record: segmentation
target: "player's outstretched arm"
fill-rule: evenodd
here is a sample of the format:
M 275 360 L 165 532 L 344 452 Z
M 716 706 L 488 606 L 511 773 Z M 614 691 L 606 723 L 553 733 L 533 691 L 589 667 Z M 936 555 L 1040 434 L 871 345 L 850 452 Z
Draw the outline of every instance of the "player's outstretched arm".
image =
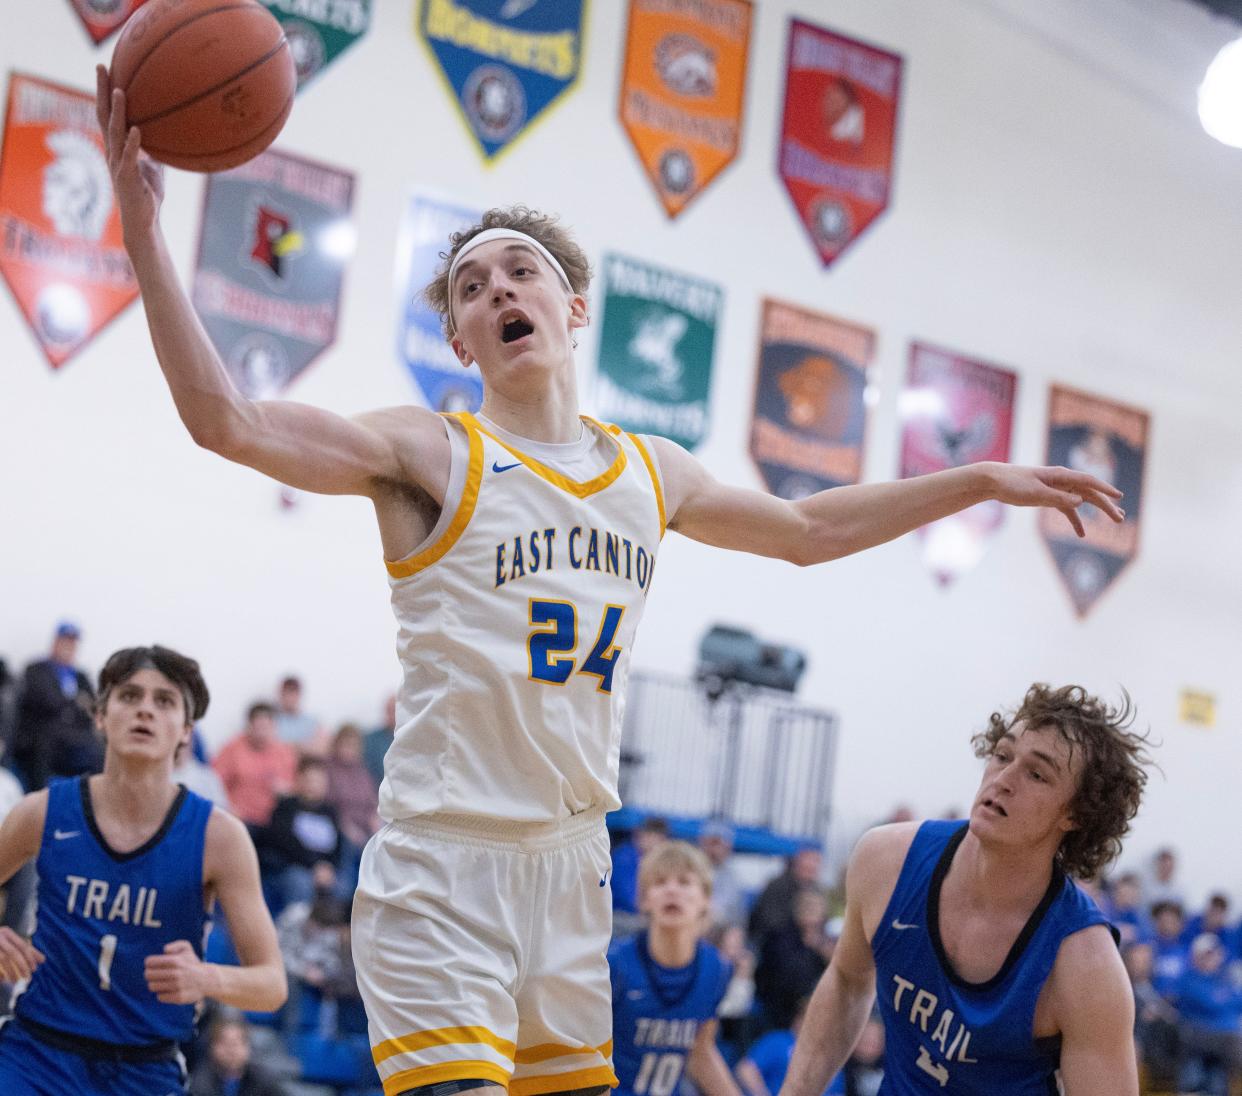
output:
M 208 822 L 204 855 L 204 888 L 219 900 L 240 960 L 240 967 L 201 962 L 189 941 L 177 941 L 167 945 L 163 954 L 146 957 L 144 972 L 148 986 L 161 1002 L 181 1004 L 196 1003 L 206 997 L 246 1011 L 275 1011 L 287 999 L 287 981 L 276 932 L 262 895 L 256 852 L 244 825 L 235 817 L 217 808 L 213 811 Z
M 1138 1096 L 1139 1086 L 1135 1046 L 1133 1038 L 1134 1004 L 1129 980 L 1120 956 L 1107 928 L 1096 926 L 1066 938 L 1061 947 L 1048 984 L 1053 1012 L 1061 1031 L 1061 1074 L 1064 1096 Z
M 718 1047 L 716 1041 L 718 1021 L 714 1019 L 701 1024 L 695 1038 L 694 1044 L 687 1060 L 687 1073 L 699 1091 L 708 1096 L 743 1096 Z
M 875 998 L 875 969 L 863 912 L 883 883 L 882 874 L 873 870 L 876 863 L 885 864 L 891 859 L 882 848 L 889 843 L 883 831 L 871 831 L 861 839 L 852 854 L 846 877 L 847 899 L 842 932 L 831 961 L 818 984 L 807 1007 L 786 1077 L 778 1096 L 822 1096 L 831 1080 L 844 1067 L 869 1017 Z
M 1015 506 L 1049 507 L 1062 512 L 1080 537 L 1085 533 L 1077 509 L 1085 500 L 1117 522 L 1125 517 L 1114 501 L 1122 496 L 1115 487 L 1082 472 L 1056 467 L 1034 468 L 986 462 L 899 481 L 838 487 L 795 501 L 783 500 L 759 491 L 721 484 L 691 454 L 667 439 L 653 438 L 664 482 L 669 526 L 693 539 L 717 546 L 809 565 L 840 558 L 885 542 L 990 498 Z
M 403 467 L 395 438 L 403 438 L 417 450 L 421 430 L 436 445 L 444 431 L 431 413 L 412 408 L 401 430 L 389 429 L 391 413 L 351 419 L 307 405 L 284 401 L 250 401 L 235 389 L 177 276 L 158 221 L 164 192 L 162 168 L 140 152 L 140 131 L 125 126 L 125 94 L 111 88 L 106 68 L 97 67 L 97 113 L 105 139 L 114 191 L 121 214 L 125 244 L 139 283 L 154 349 L 180 417 L 197 444 L 297 488 L 321 493 L 373 495 L 380 483 L 407 481 L 411 470 Z M 415 482 L 426 488 L 415 467 Z
M 27 794 L 11 810 L 0 827 L 0 885 L 4 884 L 25 864 L 37 856 L 46 818 L 47 794 L 45 790 Z M 13 983 L 30 977 L 46 957 L 26 939 L 7 927 L 0 927 L 0 981 Z

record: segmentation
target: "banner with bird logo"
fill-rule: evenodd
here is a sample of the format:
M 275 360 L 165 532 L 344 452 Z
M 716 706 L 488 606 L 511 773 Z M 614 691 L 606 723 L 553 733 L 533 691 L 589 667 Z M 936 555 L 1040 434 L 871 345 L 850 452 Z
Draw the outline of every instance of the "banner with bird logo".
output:
M 236 169 L 208 176 L 192 299 L 204 326 L 238 389 L 250 398 L 271 398 L 281 393 L 335 341 L 345 263 L 353 252 L 354 232 L 350 216 L 355 178 L 345 171 L 271 150 Z
M 900 476 L 905 479 L 980 461 L 1009 462 L 1017 375 L 1011 371 L 921 342 L 911 346 L 906 384 L 898 400 L 901 431 Z M 1003 524 L 1005 507 L 992 499 L 922 527 L 918 534 L 925 563 L 939 582 L 945 586 L 973 568 L 983 556 L 988 542 Z

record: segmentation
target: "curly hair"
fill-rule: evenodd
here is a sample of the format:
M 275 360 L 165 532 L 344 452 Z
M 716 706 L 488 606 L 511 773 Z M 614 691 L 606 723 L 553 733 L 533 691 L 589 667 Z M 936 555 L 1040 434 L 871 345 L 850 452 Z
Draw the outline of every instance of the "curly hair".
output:
M 1129 696 L 1124 690 L 1121 706 L 1113 708 L 1075 684 L 1058 688 L 1038 683 L 1031 686 L 1020 705 L 1008 718 L 996 711 L 990 715 L 988 730 L 971 738 L 976 757 L 990 758 L 1002 738 L 1019 723 L 1031 728 L 1054 728 L 1073 751 L 1082 750 L 1079 784 L 1069 808 L 1077 828 L 1066 834 L 1057 852 L 1057 861 L 1066 873 L 1078 879 L 1092 879 L 1120 853 L 1121 841 L 1137 812 L 1148 777 L 1144 767 L 1152 763 L 1145 749 L 1149 737 L 1128 730 L 1134 719 L 1134 709 Z
M 445 336 L 451 338 L 455 333 L 450 327 L 448 315 L 449 292 L 448 273 L 453 259 L 464 244 L 485 230 L 497 228 L 506 228 L 522 232 L 541 243 L 560 263 L 575 294 L 586 296 L 592 277 L 592 269 L 585 253 L 555 215 L 545 214 L 522 205 L 487 210 L 477 224 L 452 234 L 449 239 L 449 250 L 440 253 L 441 264 L 434 279 L 423 291 L 423 298 L 440 316 Z

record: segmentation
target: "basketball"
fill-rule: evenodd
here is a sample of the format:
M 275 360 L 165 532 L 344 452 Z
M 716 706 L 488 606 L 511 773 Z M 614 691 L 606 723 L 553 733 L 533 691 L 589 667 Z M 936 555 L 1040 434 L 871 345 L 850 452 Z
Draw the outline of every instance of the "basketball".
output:
M 258 0 L 148 0 L 126 24 L 114 50 L 110 71 L 112 87 L 125 91 L 127 125 L 140 128 L 142 148 L 154 159 L 177 168 L 202 172 L 224 171 L 252 159 L 272 143 L 289 115 L 296 89 L 295 63 L 280 24 Z

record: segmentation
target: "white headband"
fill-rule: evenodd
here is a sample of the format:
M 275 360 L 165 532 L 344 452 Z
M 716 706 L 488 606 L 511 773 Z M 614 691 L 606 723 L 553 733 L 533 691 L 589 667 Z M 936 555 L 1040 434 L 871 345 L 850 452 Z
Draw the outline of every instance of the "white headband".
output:
M 518 240 L 530 245 L 537 250 L 557 274 L 564 286 L 571 294 L 574 292 L 570 281 L 560 263 L 544 245 L 532 237 L 517 230 L 506 228 L 492 228 L 480 232 L 461 247 L 451 262 L 448 273 L 448 317 L 450 330 L 456 332 L 456 327 L 453 308 L 454 288 L 454 279 L 459 264 L 469 252 L 481 245 L 502 239 Z

